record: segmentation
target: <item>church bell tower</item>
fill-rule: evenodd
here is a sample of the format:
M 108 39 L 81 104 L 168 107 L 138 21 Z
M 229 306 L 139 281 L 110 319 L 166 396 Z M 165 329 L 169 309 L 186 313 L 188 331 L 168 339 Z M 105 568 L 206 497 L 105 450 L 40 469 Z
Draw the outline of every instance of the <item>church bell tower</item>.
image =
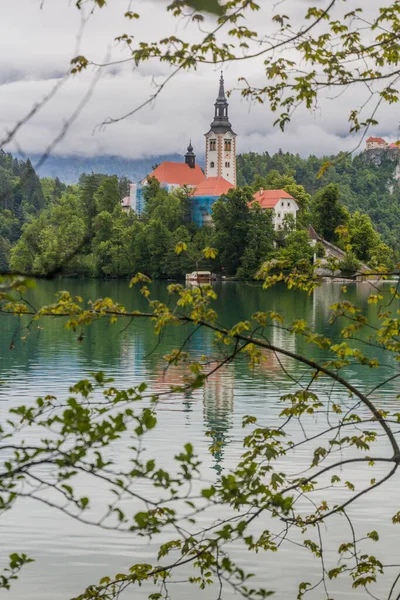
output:
M 206 177 L 222 177 L 231 183 L 236 187 L 236 139 L 237 135 L 233 130 L 228 117 L 228 103 L 225 95 L 224 84 L 224 79 L 221 72 L 218 96 L 215 105 L 215 110 L 214 119 L 211 124 L 209 132 L 205 134 L 206 142 L 206 158 L 205 169 Z
M 196 165 L 196 156 L 193 151 L 193 147 L 190 139 L 190 141 L 189 145 L 187 149 L 187 153 L 185 155 L 185 162 L 189 167 L 194 169 Z

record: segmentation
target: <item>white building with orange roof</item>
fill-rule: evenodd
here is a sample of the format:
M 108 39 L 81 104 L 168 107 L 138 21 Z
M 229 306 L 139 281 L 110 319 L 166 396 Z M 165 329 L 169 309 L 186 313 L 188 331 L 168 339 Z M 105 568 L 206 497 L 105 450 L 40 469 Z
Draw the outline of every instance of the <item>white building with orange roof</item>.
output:
M 281 229 L 284 223 L 285 217 L 291 215 L 294 219 L 296 221 L 297 212 L 299 207 L 295 199 L 290 194 L 283 190 L 262 190 L 262 189 L 253 194 L 254 199 L 250 204 L 252 207 L 256 201 L 262 209 L 271 209 L 273 212 L 273 221 L 274 229 L 277 230 Z
M 159 182 L 162 188 L 167 189 L 168 193 L 176 189 L 186 186 L 190 188 L 194 188 L 205 180 L 204 172 L 196 162 L 196 156 L 193 151 L 193 147 L 190 141 L 185 157 L 185 162 L 178 162 L 166 161 L 157 166 L 140 184 L 130 184 L 130 194 L 121 200 L 122 211 L 128 212 L 133 209 L 139 216 L 143 212 L 144 206 L 143 189 L 148 183 L 148 179 L 152 177 L 156 178 Z
M 160 164 L 142 181 L 142 185 L 146 185 L 147 181 L 150 177 L 156 178 L 162 186 L 171 191 L 178 188 L 186 186 L 190 187 L 194 187 L 200 184 L 206 178 L 204 173 L 200 166 L 196 162 L 196 156 L 193 151 L 193 147 L 190 141 L 185 157 L 185 162 L 179 162 L 165 161 Z

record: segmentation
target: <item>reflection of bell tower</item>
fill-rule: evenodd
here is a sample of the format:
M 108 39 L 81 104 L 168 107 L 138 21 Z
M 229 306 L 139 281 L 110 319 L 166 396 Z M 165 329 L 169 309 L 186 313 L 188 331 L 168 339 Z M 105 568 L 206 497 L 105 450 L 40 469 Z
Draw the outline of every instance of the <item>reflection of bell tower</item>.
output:
M 230 367 L 223 367 L 207 379 L 204 388 L 204 394 L 203 398 L 204 408 L 204 419 L 207 430 L 211 432 L 211 444 L 221 447 L 214 455 L 215 463 L 214 468 L 219 473 L 222 471 L 223 449 L 227 442 L 227 435 L 232 425 L 232 417 L 234 405 L 234 374 Z
M 206 140 L 206 154 L 205 169 L 206 177 L 222 177 L 231 183 L 236 187 L 236 139 L 237 135 L 233 130 L 228 117 L 228 103 L 225 95 L 224 86 L 224 79 L 221 72 L 219 92 L 215 105 L 215 112 L 213 121 L 209 132 L 205 134 Z

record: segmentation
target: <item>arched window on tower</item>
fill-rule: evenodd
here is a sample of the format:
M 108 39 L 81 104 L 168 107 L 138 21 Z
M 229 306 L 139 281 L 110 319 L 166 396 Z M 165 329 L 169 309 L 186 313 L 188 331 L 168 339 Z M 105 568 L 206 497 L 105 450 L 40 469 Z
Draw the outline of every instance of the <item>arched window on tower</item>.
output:
M 224 142 L 224 150 L 227 151 L 231 151 L 231 139 L 225 139 Z
M 215 164 L 212 160 L 210 163 L 210 168 L 214 168 L 215 166 Z
M 209 147 L 210 151 L 215 151 L 216 149 L 216 139 L 210 139 L 209 143 Z

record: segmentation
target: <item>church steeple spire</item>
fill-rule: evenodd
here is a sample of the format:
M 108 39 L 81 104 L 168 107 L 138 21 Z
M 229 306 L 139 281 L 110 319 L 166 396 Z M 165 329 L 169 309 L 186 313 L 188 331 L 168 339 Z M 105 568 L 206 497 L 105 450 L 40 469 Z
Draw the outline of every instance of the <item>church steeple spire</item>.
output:
M 210 126 L 210 130 L 205 134 L 206 140 L 206 153 L 205 170 L 207 178 L 214 177 L 221 177 L 236 186 L 236 134 L 233 130 L 228 115 L 228 102 L 225 95 L 223 72 L 221 74 L 219 84 L 219 89 L 218 96 L 215 103 L 215 110 L 214 119 Z
M 195 162 L 196 156 L 193 151 L 193 147 L 191 141 L 191 139 L 189 145 L 187 149 L 187 153 L 185 155 L 185 163 L 191 168 L 195 168 Z
M 232 130 L 231 124 L 228 117 L 228 103 L 225 94 L 223 73 L 221 71 L 221 75 L 219 83 L 219 91 L 218 96 L 215 103 L 215 110 L 214 119 L 211 125 L 211 130 L 220 132 L 224 133 Z
M 218 100 L 221 100 L 226 101 L 225 95 L 224 84 L 223 72 L 221 70 L 220 82 L 219 89 Z

